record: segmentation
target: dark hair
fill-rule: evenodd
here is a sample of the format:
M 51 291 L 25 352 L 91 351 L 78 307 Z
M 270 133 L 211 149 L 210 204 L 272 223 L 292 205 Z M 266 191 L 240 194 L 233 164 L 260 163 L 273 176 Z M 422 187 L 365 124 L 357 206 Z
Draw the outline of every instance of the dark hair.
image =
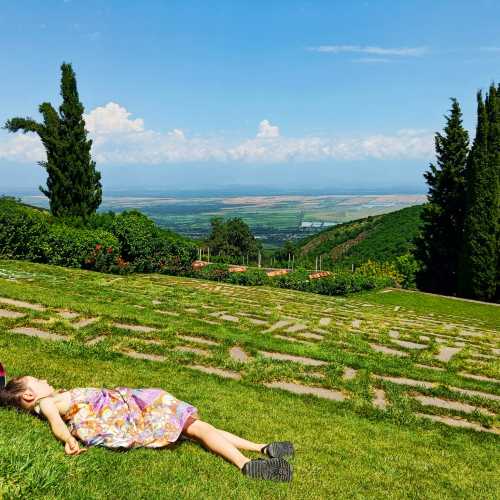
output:
M 0 406 L 13 407 L 19 410 L 24 410 L 21 402 L 22 400 L 22 394 L 26 387 L 26 383 L 23 377 L 17 377 L 10 380 L 3 389 L 0 389 Z

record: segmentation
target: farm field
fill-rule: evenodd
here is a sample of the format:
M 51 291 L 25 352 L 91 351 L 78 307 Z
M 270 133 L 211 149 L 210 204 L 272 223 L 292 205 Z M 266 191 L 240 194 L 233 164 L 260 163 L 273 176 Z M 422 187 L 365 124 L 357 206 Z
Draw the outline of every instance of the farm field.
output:
M 29 374 L 47 379 L 57 387 L 108 386 L 161 387 L 198 407 L 202 418 L 226 430 L 256 440 L 291 439 L 296 445 L 294 481 L 288 485 L 247 480 L 233 467 L 188 441 L 167 450 L 136 450 L 122 454 L 95 447 L 79 457 L 66 457 L 43 420 L 0 409 L 0 496 L 30 498 L 109 498 L 109 493 L 121 498 L 477 498 L 500 498 L 500 307 L 388 289 L 349 297 L 328 297 L 264 287 L 246 287 L 159 275 L 116 276 L 16 261 L 0 260 L 0 358 L 11 376 Z
M 210 232 L 210 219 L 215 216 L 228 217 L 240 217 L 248 223 L 255 235 L 268 245 L 275 245 L 298 238 L 336 224 L 356 219 L 395 211 L 405 207 L 426 202 L 426 195 L 390 194 L 386 195 L 333 195 L 311 196 L 303 195 L 249 196 L 222 196 L 177 197 L 105 196 L 99 211 L 118 211 L 135 208 L 150 216 L 156 223 L 186 236 L 197 238 L 205 237 Z M 39 206 L 47 206 L 46 199 L 42 196 L 22 196 L 24 202 Z

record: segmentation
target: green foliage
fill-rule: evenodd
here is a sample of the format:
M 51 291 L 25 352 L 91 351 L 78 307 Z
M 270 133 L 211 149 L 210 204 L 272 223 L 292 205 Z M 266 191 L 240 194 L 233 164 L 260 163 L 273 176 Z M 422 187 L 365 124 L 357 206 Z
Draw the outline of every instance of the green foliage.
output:
M 94 215 L 89 222 L 90 227 L 105 229 L 113 234 L 118 240 L 120 245 L 122 258 L 137 272 L 163 272 L 171 274 L 185 273 L 190 267 L 192 262 L 196 257 L 196 249 L 195 244 L 167 230 L 160 228 L 149 218 L 136 210 L 132 210 L 116 215 L 112 213 Z
M 353 263 L 356 267 L 369 260 L 381 262 L 394 260 L 401 255 L 405 254 L 413 249 L 412 239 L 418 234 L 420 223 L 420 214 L 423 209 L 423 205 L 417 205 L 390 213 L 358 220 L 336 226 L 300 241 L 297 245 L 297 251 L 295 258 L 296 264 L 313 269 L 316 257 L 322 256 L 323 269 L 350 268 Z
M 344 295 L 361 291 L 393 286 L 397 286 L 401 278 L 392 265 L 370 262 L 354 272 L 342 271 L 333 273 L 329 276 L 318 279 L 309 279 L 309 271 L 300 268 L 281 276 L 269 277 L 262 269 L 249 269 L 243 272 L 229 272 L 229 266 L 223 264 L 210 264 L 200 269 L 191 271 L 189 275 L 196 278 L 213 280 L 235 284 L 255 286 L 264 285 L 325 295 Z
M 238 257 L 247 256 L 254 259 L 262 245 L 254 237 L 248 225 L 240 218 L 233 218 L 226 221 L 219 217 L 216 217 L 211 220 L 211 234 L 205 243 L 210 247 L 212 256 L 229 257 Z
M 395 258 L 394 265 L 396 270 L 400 276 L 399 284 L 406 289 L 412 288 L 416 288 L 416 276 L 419 269 L 419 264 L 412 253 L 408 253 Z
M 462 114 L 457 100 L 452 98 L 452 105 L 443 134 L 437 133 L 435 139 L 437 165 L 430 164 L 430 170 L 423 175 L 429 187 L 428 200 L 421 215 L 422 221 L 422 229 L 415 241 L 416 245 L 415 254 L 420 266 L 417 276 L 417 282 L 420 289 L 445 294 L 454 294 L 457 290 L 457 277 L 460 253 L 462 246 L 462 233 L 465 205 L 465 170 L 469 144 L 468 134 L 462 124 Z
M 40 187 L 41 191 L 49 198 L 51 213 L 56 216 L 76 216 L 87 217 L 96 211 L 102 200 L 101 176 L 91 158 L 91 149 L 92 141 L 88 140 L 83 117 L 84 109 L 79 99 L 75 74 L 70 64 L 62 63 L 61 94 L 63 100 L 58 113 L 49 102 L 42 103 L 38 108 L 43 118 L 43 123 L 36 122 L 30 118 L 12 118 L 6 122 L 5 128 L 12 132 L 23 131 L 23 133 L 32 132 L 38 134 L 46 150 L 46 160 L 38 163 L 47 170 L 47 188 Z
M 484 103 L 480 91 L 477 96 L 477 107 L 478 119 L 475 139 L 467 163 L 467 199 L 462 252 L 459 291 L 461 295 L 482 300 L 492 300 L 497 292 L 497 280 L 498 252 L 497 239 L 499 235 L 499 204 L 500 138 L 500 104 L 495 87 L 491 86 Z
M 72 227 L 61 223 L 46 212 L 29 208 L 8 199 L 1 199 L 0 204 L 0 254 L 5 257 L 21 259 L 76 268 L 84 267 L 104 271 L 110 271 L 119 254 L 120 248 L 117 238 L 105 230 L 94 230 Z M 107 256 L 105 260 L 99 255 L 94 255 L 95 249 L 105 251 Z M 97 257 L 92 262 L 92 256 Z
M 196 256 L 195 244 L 155 225 L 149 218 L 137 211 L 125 212 L 121 214 L 99 214 L 87 219 L 79 217 L 54 218 L 47 212 L 26 207 L 12 199 L 0 199 L 0 252 L 2 256 L 71 267 L 81 267 L 106 272 L 161 272 L 171 274 L 185 273 Z

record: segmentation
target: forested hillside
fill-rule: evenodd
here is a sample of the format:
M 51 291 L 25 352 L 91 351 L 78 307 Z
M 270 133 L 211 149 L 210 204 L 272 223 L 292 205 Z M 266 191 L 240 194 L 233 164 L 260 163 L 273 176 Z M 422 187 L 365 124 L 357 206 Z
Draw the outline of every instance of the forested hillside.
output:
M 387 214 L 357 220 L 336 226 L 335 227 L 301 240 L 297 246 L 297 253 L 301 259 L 311 263 L 315 262 L 316 257 L 321 256 L 324 265 L 332 264 L 341 265 L 361 264 L 369 259 L 379 261 L 389 261 L 407 252 L 412 246 L 412 241 L 418 232 L 420 224 L 420 214 L 424 205 L 417 205 Z

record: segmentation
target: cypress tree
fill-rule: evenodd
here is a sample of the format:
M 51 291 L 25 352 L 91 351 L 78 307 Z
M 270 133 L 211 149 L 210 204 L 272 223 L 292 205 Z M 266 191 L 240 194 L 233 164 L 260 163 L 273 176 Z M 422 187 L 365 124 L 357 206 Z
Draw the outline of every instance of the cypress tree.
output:
M 6 122 L 5 128 L 10 131 L 34 132 L 38 134 L 46 150 L 46 160 L 38 163 L 46 169 L 48 175 L 46 188 L 40 186 L 40 190 L 48 197 L 51 211 L 55 216 L 76 216 L 87 217 L 96 211 L 102 200 L 101 176 L 91 158 L 91 140 L 87 138 L 83 116 L 84 108 L 79 99 L 75 74 L 70 64 L 62 63 L 61 94 L 63 100 L 58 114 L 50 103 L 43 103 L 38 107 L 43 119 L 43 123 L 39 123 L 30 118 L 14 118 Z
M 500 104 L 495 87 L 491 86 L 484 102 L 480 91 L 477 96 L 477 124 L 475 140 L 467 162 L 466 177 L 467 181 L 466 212 L 464 223 L 464 235 L 460 269 L 459 291 L 461 295 L 482 300 L 490 300 L 495 296 L 498 259 L 497 237 L 498 233 L 498 183 L 500 156 Z
M 462 114 L 458 101 L 452 98 L 452 105 L 443 133 L 435 133 L 436 165 L 431 164 L 424 176 L 429 187 L 428 201 L 421 214 L 422 224 L 420 233 L 415 242 L 415 256 L 420 265 L 416 278 L 418 288 L 425 290 L 445 294 L 455 294 L 457 290 L 457 277 L 459 257 L 462 244 L 462 231 L 464 216 L 465 194 L 465 172 L 469 143 L 468 134 L 462 124 Z

